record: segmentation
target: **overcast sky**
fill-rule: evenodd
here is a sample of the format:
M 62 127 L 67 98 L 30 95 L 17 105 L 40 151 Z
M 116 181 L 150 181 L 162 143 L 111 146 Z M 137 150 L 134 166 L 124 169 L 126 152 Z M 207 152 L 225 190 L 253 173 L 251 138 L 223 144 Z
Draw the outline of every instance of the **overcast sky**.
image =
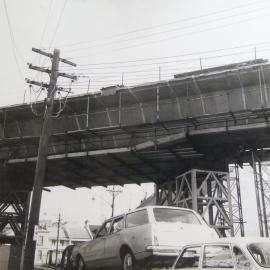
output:
M 173 74 L 202 67 L 210 67 L 215 65 L 255 59 L 255 46 L 257 58 L 269 58 L 270 46 L 269 26 L 270 22 L 270 2 L 265 0 L 113 0 L 2 0 L 0 7 L 0 31 L 1 35 L 0 66 L 1 95 L 0 106 L 10 105 L 30 101 L 30 97 L 28 87 L 24 80 L 25 77 L 46 82 L 47 76 L 28 70 L 27 63 L 44 66 L 50 66 L 45 57 L 40 57 L 31 51 L 31 47 L 38 47 L 50 52 L 55 48 L 61 49 L 61 57 L 70 59 L 79 65 L 75 68 L 61 64 L 61 70 L 82 76 L 72 88 L 75 94 L 96 91 L 101 87 L 113 84 L 121 84 L 123 79 L 124 84 L 129 85 L 150 81 L 158 80 L 160 74 L 162 79 L 172 78 Z M 55 214 L 60 211 L 67 213 L 66 204 L 70 207 L 71 197 L 74 204 L 80 201 L 80 207 L 90 208 L 94 204 L 105 209 L 106 203 L 101 204 L 91 199 L 92 193 L 100 195 L 103 191 L 91 192 L 86 190 L 61 192 L 61 201 L 58 193 L 60 188 L 44 196 L 42 213 Z M 146 189 L 150 193 L 152 186 L 141 188 L 127 187 L 127 191 L 122 196 L 122 201 L 127 200 L 126 194 L 132 194 L 132 202 L 126 202 L 124 210 L 135 206 L 141 199 Z M 245 185 L 253 182 L 249 172 L 245 170 L 244 188 L 251 186 L 246 192 L 253 194 L 252 185 Z M 93 215 L 97 221 L 103 219 L 108 213 L 104 210 L 104 217 L 97 211 Z M 78 216 L 78 211 L 74 210 L 73 219 L 84 219 L 82 215 Z M 63 87 L 68 86 L 69 81 L 58 81 Z M 55 205 L 57 196 L 59 204 Z M 67 218 L 72 219 L 68 214 Z

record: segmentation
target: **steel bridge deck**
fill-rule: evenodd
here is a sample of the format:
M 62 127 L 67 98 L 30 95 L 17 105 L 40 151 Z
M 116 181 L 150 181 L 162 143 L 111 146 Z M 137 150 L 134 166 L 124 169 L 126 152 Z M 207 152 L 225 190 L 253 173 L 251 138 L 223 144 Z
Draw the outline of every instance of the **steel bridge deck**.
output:
M 73 188 L 84 186 L 89 187 L 97 185 L 105 186 L 114 184 L 121 185 L 131 183 L 155 182 L 160 183 L 172 179 L 190 168 L 226 170 L 229 162 L 250 162 L 249 151 L 253 149 L 262 149 L 261 154 L 262 161 L 268 159 L 270 144 L 269 130 L 270 104 L 270 64 L 264 60 L 259 60 L 177 75 L 171 80 L 145 84 L 133 87 L 113 87 L 105 89 L 100 93 L 72 97 L 68 99 L 66 109 L 60 117 L 53 118 L 46 175 L 46 186 L 64 185 Z M 0 108 L 0 175 L 2 190 L 5 186 L 22 190 L 31 190 L 33 178 L 42 118 L 33 115 L 29 104 Z M 44 108 L 43 102 L 31 106 L 41 113 Z

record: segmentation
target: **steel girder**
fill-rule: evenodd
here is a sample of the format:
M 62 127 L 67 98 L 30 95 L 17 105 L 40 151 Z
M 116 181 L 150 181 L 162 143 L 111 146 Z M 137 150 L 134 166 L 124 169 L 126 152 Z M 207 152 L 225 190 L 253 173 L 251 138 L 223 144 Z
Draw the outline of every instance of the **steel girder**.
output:
M 232 211 L 233 217 L 234 231 L 235 235 L 240 235 L 242 238 L 245 234 L 244 227 L 244 222 L 242 205 L 242 201 L 240 185 L 239 169 L 239 165 L 238 164 L 234 164 L 230 166 L 229 167 L 229 176 L 228 180 L 230 185 L 231 194 L 232 202 Z
M 234 235 L 234 217 L 231 191 L 231 187 L 229 179 L 229 174 L 226 172 L 210 171 L 193 169 L 180 175 L 173 181 L 168 182 L 158 186 L 156 191 L 157 197 L 156 203 L 159 205 L 172 205 L 185 208 L 193 209 L 201 215 L 211 227 L 215 228 L 220 235 L 226 236 L 227 234 Z
M 252 153 L 252 161 L 251 165 L 253 169 L 255 189 L 255 191 L 257 206 L 258 219 L 260 235 L 261 236 L 269 237 L 270 213 L 270 177 L 269 162 L 262 162 L 259 151 L 254 150 Z
M 0 243 L 16 243 L 21 245 L 24 237 L 25 229 L 26 216 L 28 205 L 28 201 L 29 201 L 28 197 L 29 191 L 18 191 L 8 190 L 5 194 L 3 193 L 0 194 Z M 12 236 L 9 235 L 12 230 Z M 8 232 L 9 236 L 6 235 L 6 232 Z

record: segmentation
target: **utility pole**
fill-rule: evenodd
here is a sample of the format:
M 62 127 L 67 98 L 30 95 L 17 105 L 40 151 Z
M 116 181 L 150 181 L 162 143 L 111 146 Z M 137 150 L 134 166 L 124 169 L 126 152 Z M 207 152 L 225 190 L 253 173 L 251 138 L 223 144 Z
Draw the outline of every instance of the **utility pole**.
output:
M 59 213 L 57 228 L 57 237 L 56 246 L 56 250 L 55 265 L 55 270 L 57 270 L 58 253 L 59 241 L 60 226 L 61 222 L 61 214 Z
M 91 78 L 90 80 L 89 78 L 88 84 L 87 93 L 89 93 L 90 89 Z
M 55 48 L 53 54 L 49 53 L 33 48 L 32 51 L 50 58 L 52 62 L 51 70 L 41 67 L 33 66 L 32 64 L 28 64 L 30 69 L 36 70 L 42 72 L 48 73 L 50 77 L 49 84 L 33 81 L 26 79 L 27 83 L 40 86 L 47 88 L 47 97 L 45 101 L 46 107 L 44 115 L 43 126 L 41 132 L 39 143 L 37 159 L 33 187 L 31 204 L 30 208 L 28 225 L 25 237 L 26 237 L 25 245 L 22 252 L 20 268 L 22 270 L 30 270 L 34 269 L 34 261 L 36 244 L 36 240 L 33 239 L 35 230 L 38 226 L 41 200 L 45 176 L 48 147 L 51 119 L 53 112 L 54 99 L 56 91 L 58 91 L 57 86 L 57 80 L 59 76 L 66 77 L 74 80 L 78 77 L 59 72 L 59 63 L 60 61 L 69 65 L 76 66 L 75 64 L 65 59 L 60 58 L 60 51 Z
M 124 83 L 124 72 L 122 72 L 121 77 L 121 84 L 123 87 Z
M 115 203 L 115 199 L 121 192 L 122 194 L 122 190 L 118 190 L 114 187 L 116 186 L 112 186 L 112 188 L 111 189 L 107 189 L 108 192 L 111 193 L 112 197 L 112 201 L 111 208 L 112 210 L 111 217 L 115 216 L 114 215 Z

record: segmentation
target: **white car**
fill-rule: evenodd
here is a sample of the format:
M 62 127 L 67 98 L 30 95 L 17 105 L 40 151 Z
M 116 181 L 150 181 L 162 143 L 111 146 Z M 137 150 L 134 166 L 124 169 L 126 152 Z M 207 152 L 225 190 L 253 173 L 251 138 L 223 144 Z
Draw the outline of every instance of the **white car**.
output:
M 199 243 L 185 246 L 176 260 L 173 267 L 173 270 L 183 269 L 188 270 L 205 269 L 217 270 L 231 269 L 262 270 L 270 267 L 270 238 L 250 238 L 246 237 L 244 238 L 222 238 L 217 241 L 206 241 L 203 243 Z
M 172 265 L 182 246 L 195 240 L 209 238 L 218 238 L 217 233 L 207 225 L 203 219 L 195 212 L 191 210 L 176 207 L 150 206 L 134 210 L 126 214 L 122 215 L 106 220 L 101 227 L 96 236 L 92 241 L 86 242 L 78 246 L 73 249 L 72 257 L 73 265 L 78 269 L 95 269 L 99 268 L 120 269 L 128 270 L 138 269 L 139 265 L 143 264 L 145 268 L 153 266 L 169 264 Z

